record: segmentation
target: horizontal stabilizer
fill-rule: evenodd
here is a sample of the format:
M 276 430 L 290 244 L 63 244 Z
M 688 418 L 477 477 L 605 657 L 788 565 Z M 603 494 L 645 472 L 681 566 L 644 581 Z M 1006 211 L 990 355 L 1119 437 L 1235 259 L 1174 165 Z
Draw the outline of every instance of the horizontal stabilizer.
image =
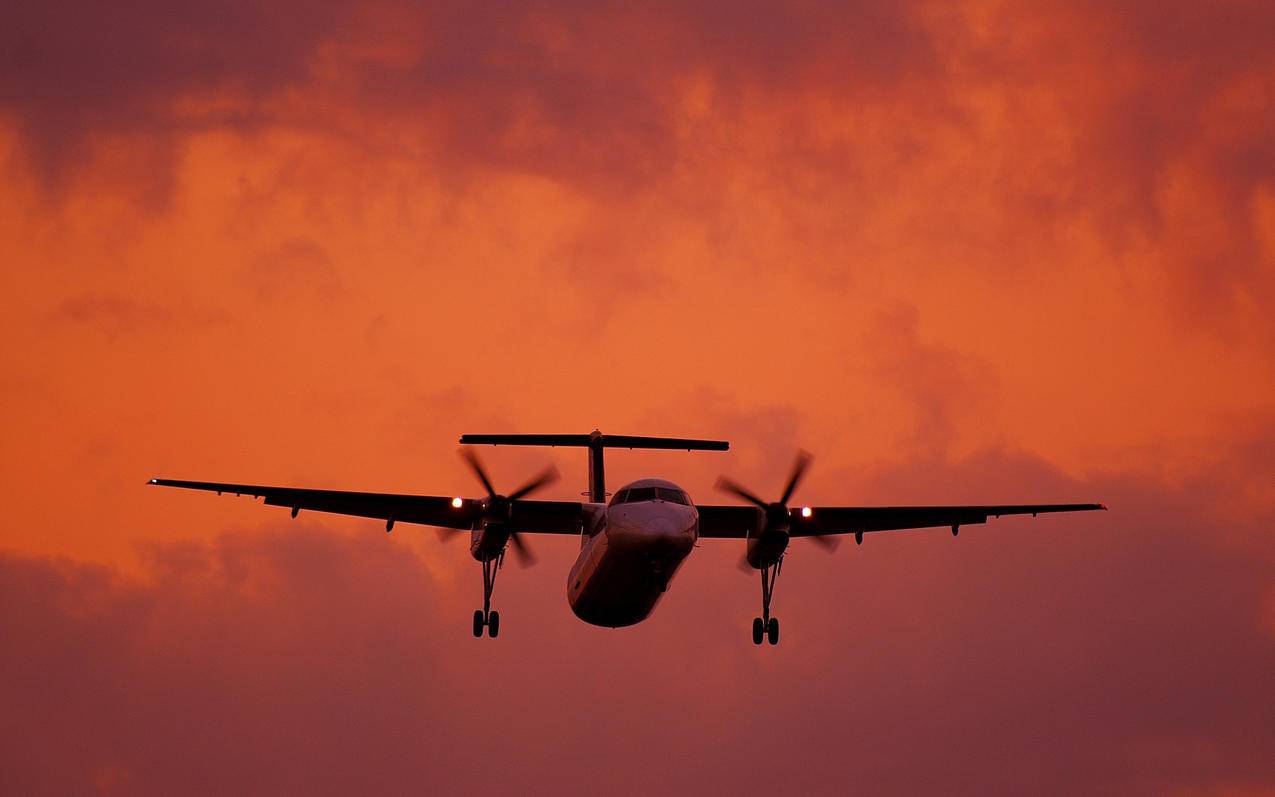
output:
M 676 438 L 601 434 L 595 431 L 591 434 L 564 434 L 560 435 L 546 434 L 467 434 L 460 437 L 460 444 L 487 445 L 590 447 L 597 445 L 606 448 L 691 450 L 724 451 L 729 450 L 729 442 L 722 441 Z

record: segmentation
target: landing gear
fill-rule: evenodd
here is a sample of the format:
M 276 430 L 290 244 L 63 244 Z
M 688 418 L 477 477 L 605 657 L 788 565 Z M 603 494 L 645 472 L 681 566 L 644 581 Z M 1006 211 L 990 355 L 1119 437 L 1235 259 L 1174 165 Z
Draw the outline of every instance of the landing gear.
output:
M 490 606 L 496 575 L 503 561 L 503 551 L 496 558 L 486 558 L 482 560 L 484 588 L 483 609 L 475 610 L 473 616 L 473 634 L 476 638 L 481 637 L 485 627 L 490 638 L 495 638 L 499 635 L 500 621 L 500 616 L 498 611 L 491 610 Z
M 764 638 L 771 645 L 777 645 L 779 640 L 779 622 L 777 618 L 772 617 L 765 621 L 760 617 L 755 617 L 753 622 L 752 631 L 752 637 L 754 645 L 761 645 Z
M 473 617 L 473 634 L 476 638 L 482 636 L 484 627 L 487 631 L 490 638 L 495 638 L 499 635 L 500 619 L 500 615 L 498 611 L 492 610 L 485 616 L 482 610 L 475 610 Z
M 770 605 L 773 594 L 775 582 L 780 571 L 782 563 L 782 556 L 778 561 L 772 565 L 761 568 L 762 603 L 763 607 L 762 617 L 754 617 L 752 631 L 752 637 L 754 645 L 762 645 L 763 636 L 770 645 L 777 645 L 779 641 L 779 624 L 778 619 L 770 616 Z

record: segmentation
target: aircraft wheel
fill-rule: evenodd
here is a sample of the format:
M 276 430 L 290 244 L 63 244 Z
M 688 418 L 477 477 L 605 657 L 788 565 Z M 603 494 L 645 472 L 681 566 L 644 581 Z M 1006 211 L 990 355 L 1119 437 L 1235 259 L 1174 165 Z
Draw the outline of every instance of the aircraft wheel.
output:
M 761 645 L 764 632 L 765 631 L 763 622 L 760 617 L 755 617 L 753 622 L 752 631 L 752 637 L 754 645 Z
M 766 629 L 766 633 L 769 644 L 774 645 L 778 644 L 779 640 L 779 623 L 777 618 L 770 618 L 769 622 Z
M 497 638 L 499 631 L 499 625 L 500 617 L 499 612 L 494 610 L 490 612 L 487 626 L 488 628 L 488 633 L 490 638 Z
M 476 638 L 482 636 L 485 622 L 482 610 L 475 610 L 473 616 L 473 634 Z

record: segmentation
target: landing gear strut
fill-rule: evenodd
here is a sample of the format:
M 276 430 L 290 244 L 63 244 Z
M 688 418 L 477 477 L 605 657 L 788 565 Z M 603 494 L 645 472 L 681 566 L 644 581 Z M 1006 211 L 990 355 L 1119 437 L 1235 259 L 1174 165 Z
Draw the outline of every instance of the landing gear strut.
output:
M 490 638 L 495 638 L 499 635 L 500 619 L 499 611 L 490 610 L 491 598 L 497 573 L 501 566 L 504 557 L 503 551 L 494 558 L 483 558 L 481 562 L 483 570 L 483 581 L 484 587 L 483 606 L 482 610 L 475 610 L 473 617 L 473 637 L 481 637 L 485 627 Z
M 782 566 L 782 556 L 774 564 L 766 566 L 760 569 L 762 594 L 762 616 L 754 618 L 752 629 L 752 637 L 755 645 L 760 645 L 764 636 L 770 645 L 777 645 L 779 640 L 779 619 L 770 616 L 770 605 L 774 590 L 775 583 Z

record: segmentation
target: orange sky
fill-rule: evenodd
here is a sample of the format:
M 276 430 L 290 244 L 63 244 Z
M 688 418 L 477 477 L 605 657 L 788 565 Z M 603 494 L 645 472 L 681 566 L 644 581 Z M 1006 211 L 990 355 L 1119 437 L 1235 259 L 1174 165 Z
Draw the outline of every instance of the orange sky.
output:
M 379 766 L 378 791 L 435 781 L 469 793 L 536 780 L 568 793 L 585 788 L 571 772 L 614 778 L 619 792 L 657 788 L 630 750 L 650 749 L 675 790 L 772 784 L 836 794 L 856 783 L 871 792 L 1275 794 L 1269 677 L 1275 658 L 1275 324 L 1275 10 L 1263 3 L 925 3 L 707 7 L 544 4 L 258 7 L 245 1 L 188 9 L 148 3 L 7 9 L 0 18 L 0 398 L 7 521 L 0 529 L 1 690 L 44 721 L 0 761 L 0 791 L 19 793 L 59 770 L 54 792 L 342 791 Z M 447 494 L 477 491 L 453 452 L 460 432 L 589 430 L 729 438 L 730 454 L 616 453 L 607 463 L 612 483 L 654 473 L 677 479 L 703 504 L 724 470 L 763 492 L 777 488 L 797 446 L 817 455 L 801 499 L 824 503 L 1108 501 L 1107 516 L 1003 522 L 964 535 L 900 534 L 823 558 L 798 546 L 778 590 L 786 644 L 759 652 L 746 643 L 758 586 L 735 573 L 729 544 L 702 545 L 650 623 L 606 633 L 572 619 L 562 591 L 573 544 L 542 539 L 537 569 L 506 574 L 496 595 L 507 627 L 496 645 L 468 639 L 467 613 L 480 597 L 477 565 L 420 528 L 386 538 L 375 523 L 313 516 L 300 522 L 244 501 L 143 489 L 148 476 Z M 486 457 L 502 486 L 552 459 L 564 472 L 558 498 L 585 488 L 580 451 L 498 450 Z M 161 719 L 174 708 L 212 730 L 186 738 Z M 768 772 L 752 771 L 772 734 L 782 737 Z M 500 774 L 479 771 L 487 748 L 501 752 Z M 90 684 L 76 668 L 89 659 L 104 669 Z M 280 745 L 273 764 L 252 750 Z

